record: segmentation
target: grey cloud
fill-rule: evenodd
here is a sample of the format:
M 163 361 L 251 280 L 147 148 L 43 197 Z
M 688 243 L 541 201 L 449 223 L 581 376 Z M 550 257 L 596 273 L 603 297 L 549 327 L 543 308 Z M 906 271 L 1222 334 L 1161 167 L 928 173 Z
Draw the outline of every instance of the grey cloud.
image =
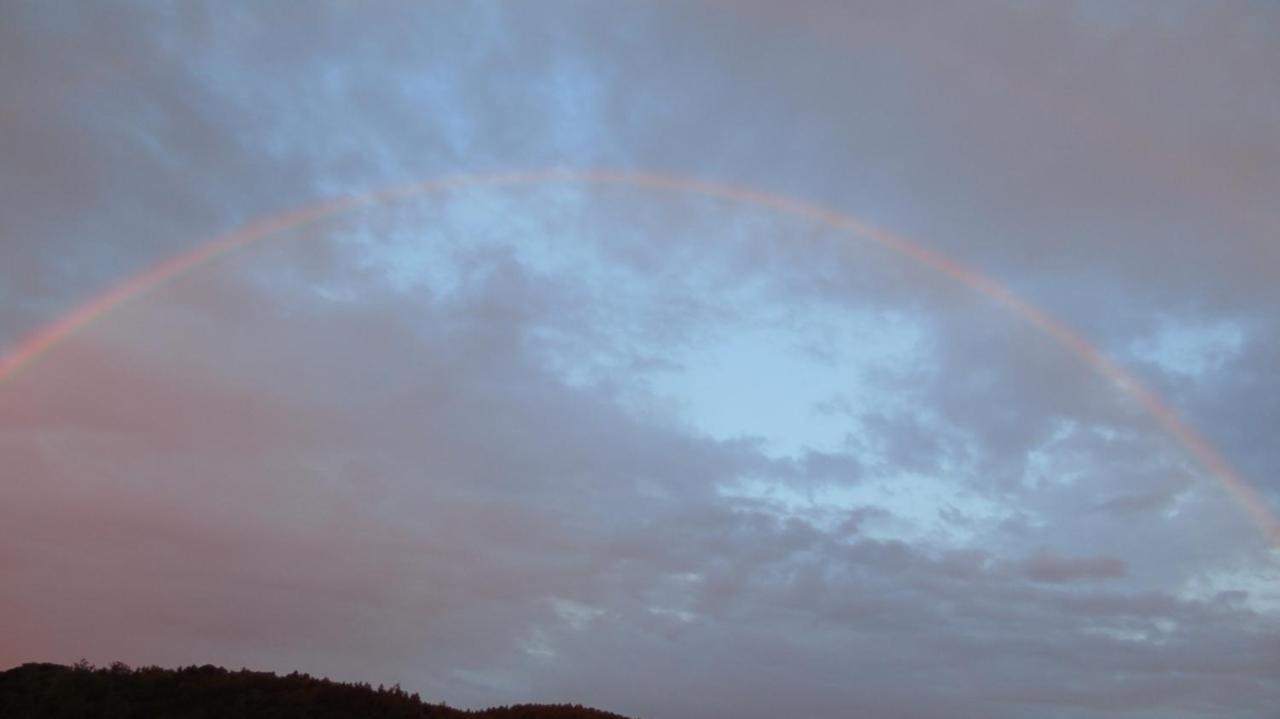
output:
M 1040 552 L 1029 557 L 1022 563 L 1022 570 L 1027 577 L 1038 582 L 1058 583 L 1085 580 L 1113 579 L 1123 577 L 1127 571 L 1125 562 L 1117 557 L 1098 556 L 1088 557 L 1065 557 L 1046 552 Z
M 1152 489 L 1138 492 L 1120 493 L 1098 501 L 1094 506 L 1097 511 L 1110 512 L 1121 514 L 1129 514 L 1147 511 L 1160 511 L 1169 509 L 1190 483 L 1185 478 L 1179 478 Z

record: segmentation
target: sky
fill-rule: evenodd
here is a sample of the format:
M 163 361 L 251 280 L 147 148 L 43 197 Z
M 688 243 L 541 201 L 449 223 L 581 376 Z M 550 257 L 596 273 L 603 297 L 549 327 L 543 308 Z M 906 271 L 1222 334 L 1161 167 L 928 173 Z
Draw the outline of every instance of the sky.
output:
M 442 187 L 288 227 L 135 294 L 0 382 L 0 668 L 36 661 L 247 667 L 393 685 L 463 708 L 526 701 L 579 702 L 638 717 L 1274 718 L 1280 702 L 1280 553 L 1218 477 L 1118 384 L 989 295 L 872 239 L 767 204 L 667 187 L 559 175 L 554 181 Z M 1030 303 L 1140 380 L 1235 468 L 1272 515 L 1280 505 L 1280 84 L 1280 12 L 1269 2 L 468 2 L 13 2 L 0 6 L 0 355 L 139 273 L 255 221 L 327 199 L 458 174 L 602 168 L 727 184 L 822 207 L 900 235 Z

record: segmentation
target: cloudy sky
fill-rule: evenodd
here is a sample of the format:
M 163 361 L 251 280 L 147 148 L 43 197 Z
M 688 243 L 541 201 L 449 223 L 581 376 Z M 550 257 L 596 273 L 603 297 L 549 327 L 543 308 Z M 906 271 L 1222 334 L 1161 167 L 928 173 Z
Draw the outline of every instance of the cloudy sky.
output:
M 227 665 L 400 685 L 456 706 L 571 700 L 641 717 L 1275 718 L 1280 701 L 1280 553 L 1217 478 L 1116 383 L 988 296 L 864 237 L 760 203 L 632 183 L 593 183 L 566 178 L 551 182 L 450 187 L 370 205 L 272 235 L 139 294 L 0 383 L 0 668 L 31 661 Z M 1280 505 L 1280 12 L 1268 2 L 686 2 L 85 2 L 14 0 L 0 5 L 0 354 L 112 286 L 246 223 L 321 200 L 456 173 L 603 167 L 733 184 L 830 208 L 913 239 L 1039 307 L 1136 375 L 1234 466 L 1274 512 Z

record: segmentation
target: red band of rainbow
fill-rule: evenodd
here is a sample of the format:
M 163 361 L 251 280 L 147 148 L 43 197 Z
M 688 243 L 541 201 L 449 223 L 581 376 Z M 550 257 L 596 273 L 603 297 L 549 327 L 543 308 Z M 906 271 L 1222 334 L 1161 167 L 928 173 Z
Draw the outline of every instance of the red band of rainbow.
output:
M 1036 328 L 1127 394 L 1204 469 L 1217 479 L 1271 543 L 1280 545 L 1280 522 L 1259 493 L 1232 466 L 1222 453 L 1184 421 L 1172 407 L 1130 372 L 1110 359 L 1076 331 L 977 271 L 901 235 L 874 226 L 845 213 L 749 187 L 661 173 L 597 169 L 555 169 L 454 175 L 325 200 L 257 220 L 158 264 L 90 300 L 24 339 L 0 359 L 0 386 L 71 335 L 131 299 L 230 252 L 290 230 L 361 207 L 397 201 L 422 195 L 470 187 L 557 184 L 617 185 L 702 195 L 758 206 L 805 219 L 874 242 L 949 277 L 995 301 Z

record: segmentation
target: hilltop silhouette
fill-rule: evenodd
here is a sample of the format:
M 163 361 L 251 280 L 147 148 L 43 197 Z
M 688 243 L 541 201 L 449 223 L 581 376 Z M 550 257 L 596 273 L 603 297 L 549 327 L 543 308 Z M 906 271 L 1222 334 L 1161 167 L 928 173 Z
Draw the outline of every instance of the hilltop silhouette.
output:
M 84 662 L 71 667 L 54 664 L 27 664 L 0 673 L 0 717 L 7 719 L 207 719 L 231 717 L 257 719 L 627 719 L 623 716 L 576 705 L 515 705 L 468 712 L 425 701 L 396 687 L 376 689 L 365 683 L 342 683 L 295 672 L 281 677 L 271 672 L 233 671 L 210 665 L 168 669 L 148 667 L 134 669 L 120 663 L 98 669 Z

